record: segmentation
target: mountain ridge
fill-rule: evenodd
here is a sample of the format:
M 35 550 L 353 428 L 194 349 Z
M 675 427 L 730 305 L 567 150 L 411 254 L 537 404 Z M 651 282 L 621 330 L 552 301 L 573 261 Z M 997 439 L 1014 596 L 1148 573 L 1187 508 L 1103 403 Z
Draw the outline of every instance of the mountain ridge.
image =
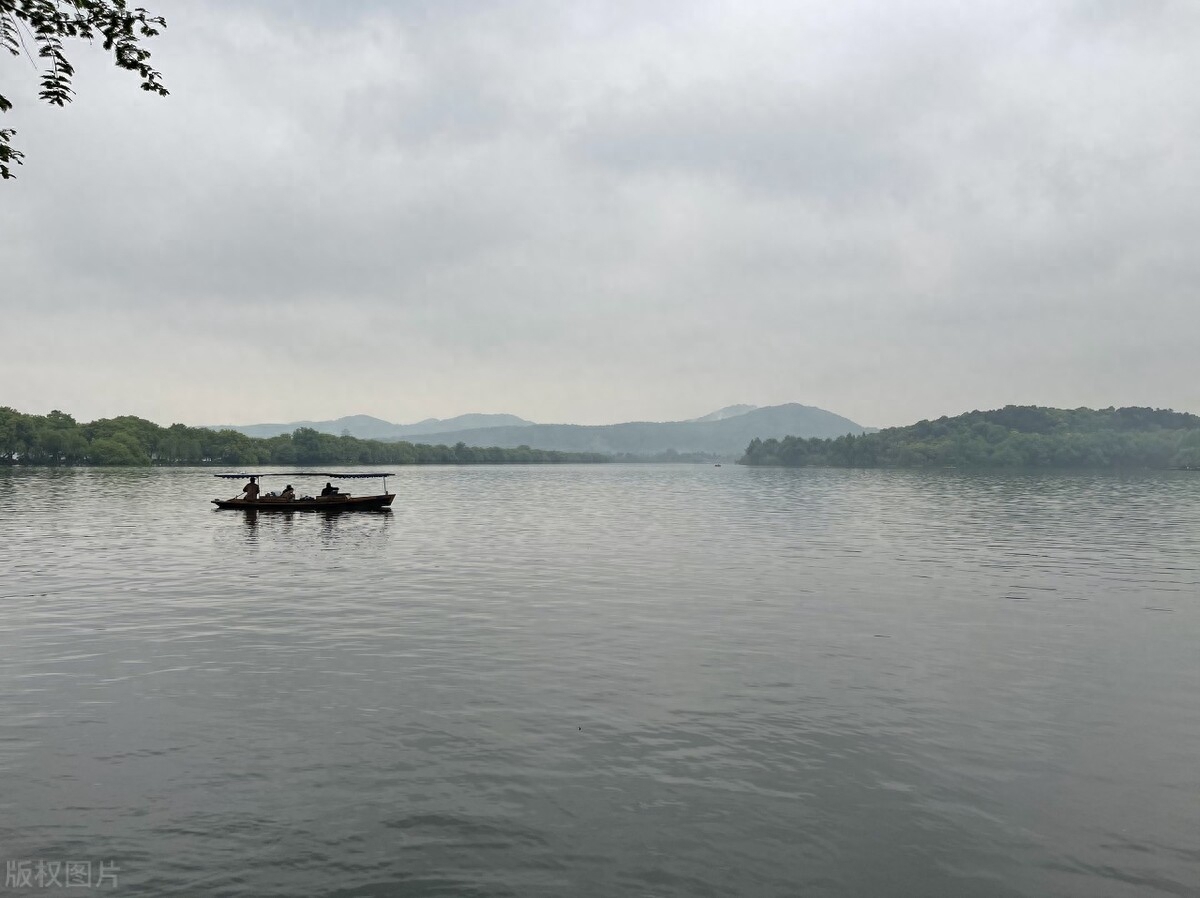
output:
M 435 444 L 463 443 L 469 446 L 512 448 L 523 446 L 546 450 L 596 452 L 620 455 L 649 456 L 666 452 L 701 453 L 733 458 L 739 457 L 753 438 L 767 439 L 800 434 L 810 437 L 832 438 L 852 433 L 857 435 L 875 431 L 827 410 L 795 403 L 764 407 L 717 419 L 710 418 L 671 422 L 628 422 L 606 425 L 532 424 L 521 427 L 495 427 L 414 434 L 402 439 Z
M 209 427 L 214 430 L 229 429 L 255 438 L 269 438 L 307 428 L 323 433 L 391 442 L 403 441 L 437 445 L 454 445 L 460 442 L 473 447 L 530 448 L 574 452 L 593 452 L 646 457 L 672 452 L 705 454 L 731 458 L 739 457 L 752 438 L 781 438 L 785 436 L 828 437 L 867 433 L 875 430 L 823 409 L 794 402 L 763 407 L 744 404 L 727 406 L 697 418 L 664 422 L 630 421 L 604 425 L 540 424 L 514 415 L 473 413 L 446 419 L 428 418 L 412 424 L 397 424 L 369 415 L 352 415 L 325 421 L 306 421 Z
M 739 416 L 758 409 L 760 407 L 753 405 L 739 404 L 722 408 L 703 416 L 691 419 L 687 419 L 687 423 L 694 423 L 723 420 L 733 417 Z
M 491 426 L 525 426 L 535 423 L 514 415 L 506 414 L 470 413 L 446 419 L 428 418 L 412 424 L 398 424 L 368 415 L 352 415 L 330 420 L 238 425 L 206 425 L 209 430 L 232 430 L 255 438 L 268 438 L 295 431 L 300 428 L 310 428 L 319 432 L 340 435 L 344 432 L 361 439 L 399 440 L 407 439 L 409 435 L 435 430 L 446 433 Z

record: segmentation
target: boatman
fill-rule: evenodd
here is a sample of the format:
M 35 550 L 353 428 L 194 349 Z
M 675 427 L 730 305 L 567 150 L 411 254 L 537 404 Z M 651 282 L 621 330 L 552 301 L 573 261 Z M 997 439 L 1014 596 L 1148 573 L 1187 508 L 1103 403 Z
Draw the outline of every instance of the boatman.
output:
M 251 476 L 249 481 L 245 486 L 243 490 L 244 498 L 250 501 L 254 501 L 257 499 L 260 489 L 256 481 L 257 477 Z

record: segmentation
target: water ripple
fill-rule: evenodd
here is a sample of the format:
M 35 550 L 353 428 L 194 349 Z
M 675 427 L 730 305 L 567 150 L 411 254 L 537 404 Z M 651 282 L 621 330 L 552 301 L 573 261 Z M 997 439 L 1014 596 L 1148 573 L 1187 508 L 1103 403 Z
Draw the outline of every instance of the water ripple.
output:
M 7 559 L 0 599 L 0 841 L 7 859 L 118 861 L 123 895 L 810 895 L 1101 896 L 1197 894 L 1200 712 L 1200 479 L 1194 475 L 1025 475 L 646 466 L 409 469 L 398 473 L 392 513 L 335 516 L 214 513 L 206 501 L 222 491 L 206 471 L 0 470 Z

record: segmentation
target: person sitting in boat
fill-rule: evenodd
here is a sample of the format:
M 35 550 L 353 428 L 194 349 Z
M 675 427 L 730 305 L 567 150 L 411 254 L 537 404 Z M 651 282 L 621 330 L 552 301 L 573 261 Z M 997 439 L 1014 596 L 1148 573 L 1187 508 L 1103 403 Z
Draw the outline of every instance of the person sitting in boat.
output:
M 323 497 L 338 495 L 339 488 L 332 486 L 330 482 L 327 482 L 320 495 Z
M 292 485 L 288 484 L 280 494 L 280 498 L 287 500 L 293 500 L 295 497 L 295 492 Z
M 260 491 L 260 489 L 256 481 L 258 478 L 252 476 L 247 484 L 243 487 L 243 492 L 245 500 L 253 501 L 257 499 Z

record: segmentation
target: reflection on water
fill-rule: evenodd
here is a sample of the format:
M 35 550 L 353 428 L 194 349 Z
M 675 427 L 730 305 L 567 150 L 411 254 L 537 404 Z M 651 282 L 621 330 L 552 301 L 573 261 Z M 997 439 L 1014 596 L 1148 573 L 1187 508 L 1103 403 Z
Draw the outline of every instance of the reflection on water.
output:
M 8 858 L 117 860 L 123 894 L 316 895 L 838 895 L 1123 896 L 1196 894 L 1200 716 L 1200 476 L 970 475 L 955 473 L 749 470 L 733 466 L 416 468 L 398 472 L 397 503 L 386 513 L 212 511 L 210 471 L 0 470 L 0 511 L 5 528 L 4 626 L 0 632 L 0 844 Z
M 253 542 L 257 536 L 258 514 L 257 510 L 251 509 L 240 511 L 246 524 L 246 536 L 247 542 Z
M 261 512 L 257 509 L 243 508 L 239 509 L 214 509 L 213 514 L 240 517 L 244 524 L 244 538 L 247 544 L 254 544 L 259 537 L 260 514 L 266 525 L 263 529 L 271 534 L 296 534 L 293 524 L 296 518 L 310 518 L 320 521 L 320 538 L 324 548 L 336 548 L 335 540 L 339 532 L 339 521 L 348 516 L 376 521 L 378 525 L 363 527 L 353 527 L 356 536 L 367 537 L 374 531 L 382 535 L 391 519 L 393 511 L 389 508 L 356 511 L 334 510 L 274 510 Z M 312 536 L 312 531 L 302 527 L 299 533 L 306 540 Z M 272 526 L 275 520 L 279 521 L 278 526 Z

